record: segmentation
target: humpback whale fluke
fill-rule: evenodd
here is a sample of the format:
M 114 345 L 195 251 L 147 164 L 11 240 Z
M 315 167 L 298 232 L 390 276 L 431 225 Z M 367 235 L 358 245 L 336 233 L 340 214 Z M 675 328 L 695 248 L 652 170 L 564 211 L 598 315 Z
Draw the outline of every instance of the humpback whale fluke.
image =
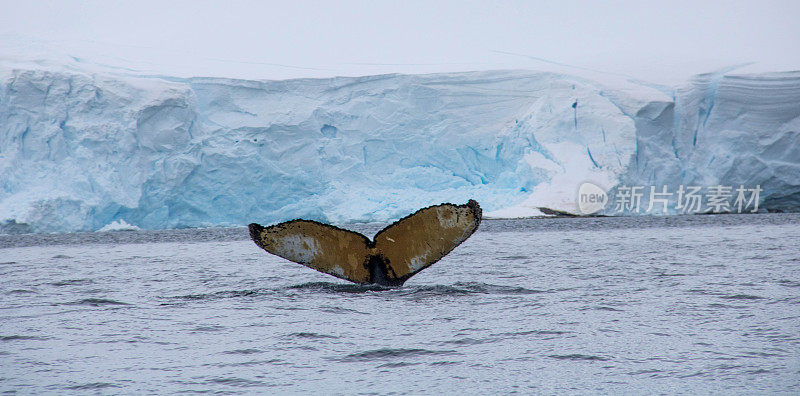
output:
M 362 234 L 314 221 L 298 219 L 266 227 L 253 223 L 249 225 L 250 236 L 257 245 L 270 253 L 328 274 L 360 284 L 377 284 L 391 286 L 399 286 L 412 276 L 439 260 L 472 235 L 481 223 L 482 211 L 477 201 L 470 200 L 465 205 L 456 205 L 446 203 L 424 208 L 390 225 L 377 233 L 372 240 Z

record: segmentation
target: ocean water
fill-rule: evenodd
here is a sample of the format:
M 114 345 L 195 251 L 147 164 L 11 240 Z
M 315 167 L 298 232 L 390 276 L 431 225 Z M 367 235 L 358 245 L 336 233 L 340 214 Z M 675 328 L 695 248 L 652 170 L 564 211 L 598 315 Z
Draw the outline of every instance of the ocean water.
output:
M 765 214 L 751 215 L 507 220 L 485 220 L 478 232 L 449 255 L 396 289 L 353 285 L 265 253 L 248 240 L 246 228 L 41 235 L 0 236 L 0 391 L 24 393 L 145 393 L 454 394 L 532 393 L 585 394 L 800 394 L 800 214 Z M 352 226 L 371 236 L 381 225 Z

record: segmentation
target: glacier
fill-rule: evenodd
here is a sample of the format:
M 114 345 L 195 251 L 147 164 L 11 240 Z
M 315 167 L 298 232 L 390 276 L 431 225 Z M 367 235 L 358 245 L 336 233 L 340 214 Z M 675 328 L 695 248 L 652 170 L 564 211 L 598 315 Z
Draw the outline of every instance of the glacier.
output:
M 419 75 L 386 75 L 273 81 L 136 75 L 115 71 L 0 64 L 0 232 L 54 232 L 95 231 L 116 223 L 147 229 L 245 225 L 251 222 L 266 224 L 300 217 L 335 223 L 389 221 L 431 204 L 478 200 L 489 217 L 541 216 L 541 207 L 575 213 L 578 185 L 587 180 L 611 191 L 621 185 L 761 185 L 761 210 L 790 211 L 800 209 L 800 72 L 735 74 L 730 71 L 698 75 L 680 87 L 664 87 L 626 79 L 598 80 L 560 73 L 513 70 Z

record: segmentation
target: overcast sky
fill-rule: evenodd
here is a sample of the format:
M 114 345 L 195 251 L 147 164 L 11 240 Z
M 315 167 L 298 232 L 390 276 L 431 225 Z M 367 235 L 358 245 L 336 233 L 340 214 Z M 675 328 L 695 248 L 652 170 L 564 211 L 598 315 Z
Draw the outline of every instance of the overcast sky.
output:
M 210 75 L 259 78 L 316 77 L 400 72 L 413 73 L 494 69 L 499 68 L 550 69 L 556 64 L 565 71 L 591 69 L 624 74 L 648 81 L 671 83 L 697 73 L 753 61 L 757 70 L 800 70 L 800 1 L 594 1 L 590 2 L 542 1 L 347 1 L 313 2 L 278 1 L 42 1 L 0 0 L 0 54 L 6 58 L 23 55 L 25 49 L 67 53 L 93 62 L 125 66 L 144 71 L 180 75 Z

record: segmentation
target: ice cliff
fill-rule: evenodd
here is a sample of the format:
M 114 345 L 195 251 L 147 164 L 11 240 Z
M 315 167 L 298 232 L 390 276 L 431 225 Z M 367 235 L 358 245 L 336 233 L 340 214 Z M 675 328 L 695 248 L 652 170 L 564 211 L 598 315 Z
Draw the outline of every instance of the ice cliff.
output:
M 348 78 L 257 81 L 204 78 L 185 79 L 63 69 L 7 66 L 0 68 L 0 223 L 6 231 L 44 232 L 97 230 L 116 221 L 147 229 L 268 223 L 301 217 L 331 222 L 387 221 L 433 203 L 478 200 L 490 216 L 539 215 L 538 206 L 574 212 L 578 184 L 587 180 L 612 190 L 620 184 L 664 185 L 693 184 L 762 185 L 761 208 L 796 211 L 800 206 L 800 73 L 748 75 L 718 74 L 701 75 L 679 88 L 652 87 L 627 81 L 615 85 L 561 74 L 520 71 L 502 71 L 425 75 L 388 75 Z

